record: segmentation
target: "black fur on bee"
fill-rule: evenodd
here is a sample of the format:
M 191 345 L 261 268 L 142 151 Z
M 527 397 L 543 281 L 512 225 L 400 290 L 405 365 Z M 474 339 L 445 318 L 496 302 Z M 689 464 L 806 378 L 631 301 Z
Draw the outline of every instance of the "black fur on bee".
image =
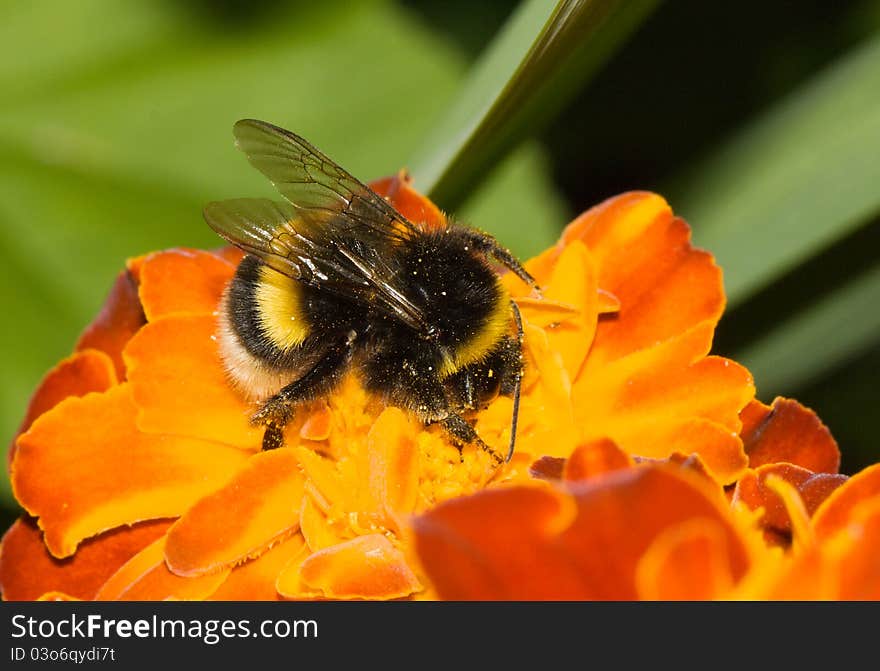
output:
M 247 252 L 225 293 L 220 310 L 220 352 L 232 381 L 263 404 L 252 420 L 265 426 L 263 449 L 273 449 L 283 445 L 283 431 L 296 406 L 330 393 L 347 371 L 355 369 L 367 391 L 416 415 L 425 424 L 440 423 L 458 445 L 475 443 L 501 464 L 502 454 L 484 443 L 462 414 L 482 409 L 499 394 L 515 397 L 508 460 L 513 451 L 522 367 L 522 327 L 517 310 L 495 271 L 495 263 L 506 266 L 537 291 L 537 286 L 518 261 L 488 234 L 452 223 L 441 229 L 418 226 L 299 137 L 265 122 L 246 120 L 235 125 L 236 140 L 253 164 L 271 179 L 288 202 L 244 199 L 212 203 L 205 208 L 206 221 L 223 237 Z

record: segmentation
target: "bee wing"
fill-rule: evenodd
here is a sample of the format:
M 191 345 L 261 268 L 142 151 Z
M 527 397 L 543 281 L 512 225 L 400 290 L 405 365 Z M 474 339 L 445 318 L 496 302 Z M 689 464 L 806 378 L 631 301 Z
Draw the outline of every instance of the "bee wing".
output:
M 237 122 L 233 130 L 237 146 L 245 153 L 252 165 L 265 175 L 288 201 L 295 206 L 301 218 L 315 225 L 346 229 L 359 229 L 360 235 L 387 239 L 391 241 L 404 239 L 418 229 L 386 201 L 302 138 L 291 132 L 263 121 L 245 118 Z
M 423 312 L 410 302 L 396 283 L 398 272 L 376 246 L 353 236 L 336 237 L 332 221 L 325 226 L 317 225 L 315 221 L 301 218 L 301 210 L 292 204 L 264 199 L 235 199 L 209 203 L 204 210 L 205 220 L 219 235 L 243 250 L 258 257 L 275 270 L 304 283 L 356 301 L 366 302 L 401 320 L 415 330 L 422 331 L 427 327 Z

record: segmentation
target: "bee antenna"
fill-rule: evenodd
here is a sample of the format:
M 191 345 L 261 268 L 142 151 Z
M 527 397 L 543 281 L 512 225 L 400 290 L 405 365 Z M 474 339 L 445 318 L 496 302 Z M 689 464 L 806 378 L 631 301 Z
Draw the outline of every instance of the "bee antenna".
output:
M 520 400 L 522 377 L 523 376 L 521 365 L 516 376 L 513 397 L 513 406 L 511 424 L 511 433 L 509 447 L 505 462 L 509 462 L 513 455 L 515 447 Z M 517 334 L 520 356 L 521 358 L 522 347 L 524 335 L 521 315 L 518 307 L 515 301 L 511 300 L 511 306 L 517 328 Z

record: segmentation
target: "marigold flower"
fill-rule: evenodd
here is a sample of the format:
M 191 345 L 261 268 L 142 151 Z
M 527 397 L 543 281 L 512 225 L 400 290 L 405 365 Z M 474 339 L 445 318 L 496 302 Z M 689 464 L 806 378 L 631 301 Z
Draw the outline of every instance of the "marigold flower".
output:
M 101 313 L 82 335 L 74 353 L 51 370 L 37 390 L 9 457 L 13 491 L 27 513 L 3 536 L 0 581 L 5 599 L 257 599 L 536 598 L 870 598 L 880 579 L 866 552 L 880 544 L 880 471 L 870 469 L 849 479 L 838 474 L 838 447 L 816 416 L 793 401 L 778 399 L 771 408 L 755 401 L 751 376 L 740 364 L 709 354 L 713 332 L 725 304 L 720 271 L 709 254 L 692 248 L 688 226 L 654 193 L 628 193 L 607 201 L 575 219 L 555 246 L 526 264 L 546 293 L 537 301 L 514 276 L 504 277 L 524 316 L 526 364 L 516 454 L 500 471 L 479 448 L 456 449 L 437 427 L 423 427 L 407 414 L 365 394 L 353 374 L 333 393 L 298 411 L 279 450 L 260 452 L 261 430 L 247 421 L 254 410 L 229 384 L 219 361 L 215 334 L 217 303 L 241 253 L 174 249 L 131 260 L 120 274 Z M 409 218 L 441 227 L 444 215 L 398 176 L 372 184 Z M 490 445 L 508 444 L 512 401 L 501 397 L 476 417 L 476 430 Z

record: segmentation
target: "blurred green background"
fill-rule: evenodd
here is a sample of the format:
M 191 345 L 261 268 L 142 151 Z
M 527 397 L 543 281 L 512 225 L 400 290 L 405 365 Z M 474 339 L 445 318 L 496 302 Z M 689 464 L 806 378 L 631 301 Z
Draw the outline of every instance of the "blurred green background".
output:
M 125 258 L 163 247 L 218 245 L 199 214 L 204 203 L 220 198 L 271 195 L 271 188 L 232 146 L 231 125 L 242 116 L 266 119 L 300 133 L 364 181 L 419 163 L 429 151 L 427 141 L 455 106 L 474 64 L 518 6 L 506 1 L 369 0 L 360 2 L 109 0 L 17 0 L 0 5 L 0 294 L 5 315 L 0 340 L 6 360 L 0 394 L 0 436 L 8 445 L 34 387 L 52 364 L 69 353 L 79 333 L 95 314 Z M 715 350 L 749 365 L 765 403 L 778 394 L 796 398 L 817 411 L 842 445 L 845 473 L 880 460 L 878 394 L 880 362 L 880 0 L 710 3 L 679 0 L 653 4 L 589 77 L 574 78 L 549 115 L 520 133 L 503 156 L 443 202 L 463 219 L 495 234 L 521 256 L 531 255 L 551 243 L 570 217 L 614 193 L 634 189 L 658 190 L 693 227 L 696 241 L 716 255 L 725 272 L 730 307 L 718 331 Z M 5 523 L 18 513 L 5 478 L 0 493 Z

